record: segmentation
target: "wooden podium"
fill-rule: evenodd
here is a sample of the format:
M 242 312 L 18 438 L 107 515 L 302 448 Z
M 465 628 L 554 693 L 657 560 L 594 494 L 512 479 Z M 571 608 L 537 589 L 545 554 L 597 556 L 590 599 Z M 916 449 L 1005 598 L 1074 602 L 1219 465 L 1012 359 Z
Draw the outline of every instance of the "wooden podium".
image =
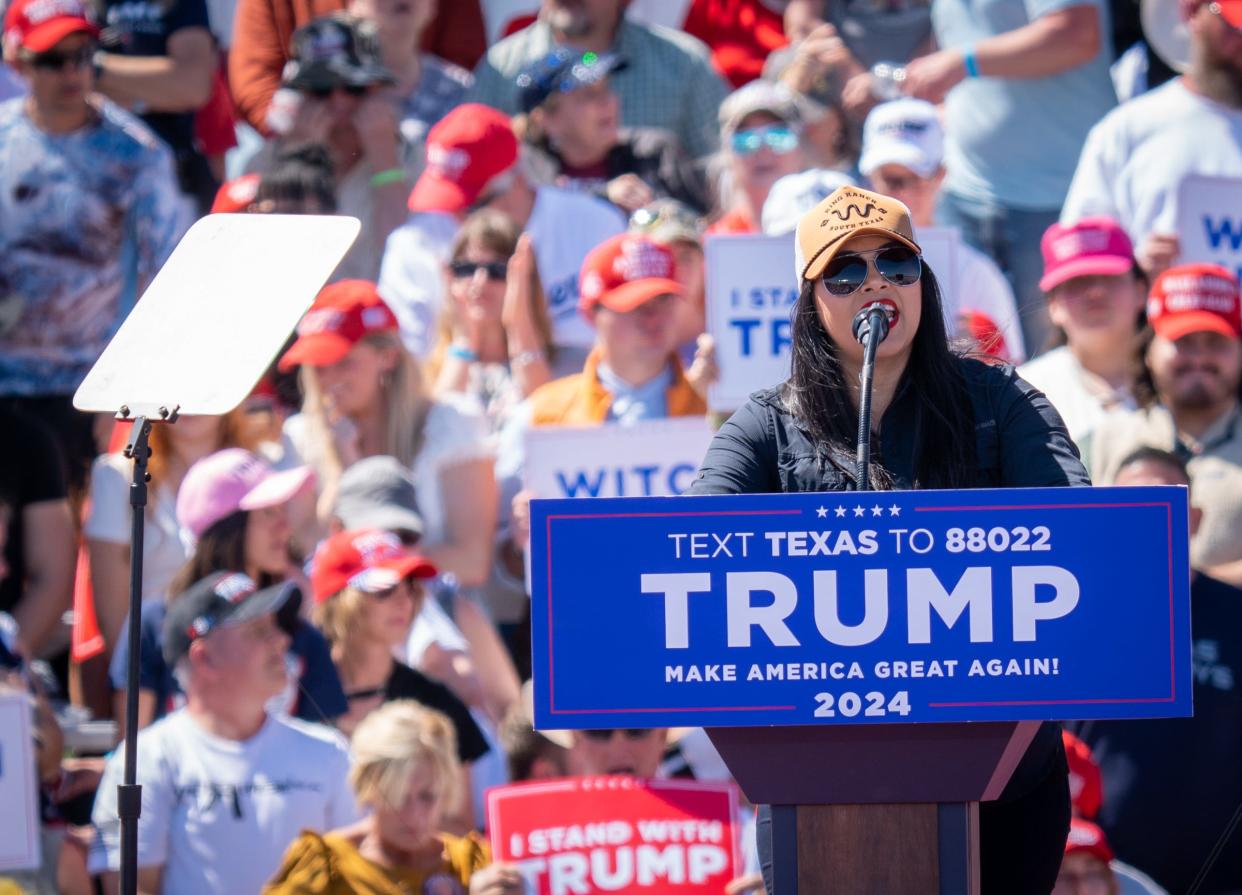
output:
M 908 724 L 839 727 L 715 728 L 707 732 L 750 802 L 772 805 L 774 895 L 824 895 L 835 892 L 868 895 L 979 895 L 978 802 L 998 798 L 1031 741 L 1040 721 L 1000 723 Z

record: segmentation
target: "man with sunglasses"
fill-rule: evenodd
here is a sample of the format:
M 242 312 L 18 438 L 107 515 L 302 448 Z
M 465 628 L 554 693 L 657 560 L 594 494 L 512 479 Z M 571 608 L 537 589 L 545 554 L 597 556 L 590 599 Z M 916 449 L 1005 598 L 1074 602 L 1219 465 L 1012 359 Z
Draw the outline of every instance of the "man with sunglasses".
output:
M 72 409 L 71 396 L 179 237 L 179 199 L 169 150 L 139 121 L 109 101 L 93 95 L 92 61 L 98 32 L 79 0 L 12 0 L 4 18 L 4 58 L 29 85 L 29 94 L 0 104 L 0 399 L 21 406 L 52 426 L 68 459 L 70 491 L 82 489 L 95 451 L 91 417 Z
M 699 214 L 707 210 L 708 198 L 702 173 L 688 158 L 669 132 L 654 128 L 619 128 L 619 98 L 610 86 L 610 73 L 625 67 L 624 61 L 610 54 L 583 53 L 561 47 L 524 70 L 517 79 L 528 157 L 541 179 L 591 193 L 631 213 L 656 198 L 673 198 L 692 206 Z
M 1190 35 L 1190 59 L 1184 75 L 1123 104 L 1101 120 L 1088 135 L 1061 215 L 1062 224 L 1073 224 L 1085 217 L 1105 215 L 1119 222 L 1136 248 L 1137 258 L 1151 279 L 1178 262 L 1180 250 L 1177 233 L 1178 192 L 1183 179 L 1198 174 L 1242 178 L 1242 0 L 1180 0 L 1180 11 Z

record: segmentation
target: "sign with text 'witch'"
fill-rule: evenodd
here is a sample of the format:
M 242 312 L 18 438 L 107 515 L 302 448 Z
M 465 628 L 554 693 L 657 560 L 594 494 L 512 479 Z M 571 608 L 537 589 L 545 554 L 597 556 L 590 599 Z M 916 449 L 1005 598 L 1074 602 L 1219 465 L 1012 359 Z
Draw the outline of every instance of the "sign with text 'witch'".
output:
M 488 826 L 494 859 L 518 866 L 532 895 L 576 895 L 580 893 L 615 892 L 623 895 L 654 892 L 681 895 L 718 895 L 740 872 L 736 828 L 737 796 L 732 784 L 666 780 L 644 780 L 628 777 L 589 777 L 510 785 L 487 791 Z
M 532 502 L 532 612 L 536 728 L 785 725 L 1188 716 L 1191 712 L 1187 499 L 1184 487 L 820 493 L 590 501 L 545 500 Z

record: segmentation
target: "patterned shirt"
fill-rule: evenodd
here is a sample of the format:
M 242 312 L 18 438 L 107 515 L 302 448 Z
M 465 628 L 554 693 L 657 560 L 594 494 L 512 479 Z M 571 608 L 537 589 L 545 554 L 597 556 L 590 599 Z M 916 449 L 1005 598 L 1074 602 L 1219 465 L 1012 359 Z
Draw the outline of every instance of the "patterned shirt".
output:
M 708 51 L 702 43 L 683 33 L 658 26 L 644 26 L 623 18 L 611 51 L 626 61 L 627 67 L 609 74 L 609 83 L 620 99 L 622 127 L 656 127 L 673 132 L 691 157 L 700 158 L 717 150 L 719 138 L 717 112 L 729 89 L 711 66 Z M 538 21 L 493 46 L 475 70 L 475 83 L 467 101 L 486 103 L 511 115 L 519 111 L 516 77 L 525 68 L 549 54 L 556 46 L 550 27 L 545 22 Z
M 180 207 L 170 152 L 139 120 L 106 100 L 96 100 L 97 119 L 90 125 L 67 135 L 46 134 L 35 126 L 25 111 L 23 98 L 0 103 L 0 395 L 62 395 L 74 392 L 148 282 L 170 254 L 180 234 Z

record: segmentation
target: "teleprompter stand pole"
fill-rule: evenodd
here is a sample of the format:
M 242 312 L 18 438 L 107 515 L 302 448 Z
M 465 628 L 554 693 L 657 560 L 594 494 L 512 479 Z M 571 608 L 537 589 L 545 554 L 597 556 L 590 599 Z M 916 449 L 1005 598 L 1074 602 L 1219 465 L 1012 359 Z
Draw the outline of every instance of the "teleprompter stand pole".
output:
M 137 860 L 138 822 L 141 811 L 141 787 L 136 782 L 138 707 L 141 640 L 140 619 L 142 592 L 145 515 L 149 483 L 148 462 L 150 457 L 149 438 L 153 422 L 174 423 L 177 417 L 177 408 L 170 410 L 161 406 L 158 421 L 143 415 L 132 417 L 132 429 L 123 454 L 133 462 L 130 490 L 131 526 L 130 580 L 128 626 L 129 650 L 126 677 L 126 691 L 123 783 L 118 785 L 118 814 L 121 830 L 120 895 L 137 895 Z M 130 409 L 124 405 L 116 417 L 122 420 L 131 420 Z

